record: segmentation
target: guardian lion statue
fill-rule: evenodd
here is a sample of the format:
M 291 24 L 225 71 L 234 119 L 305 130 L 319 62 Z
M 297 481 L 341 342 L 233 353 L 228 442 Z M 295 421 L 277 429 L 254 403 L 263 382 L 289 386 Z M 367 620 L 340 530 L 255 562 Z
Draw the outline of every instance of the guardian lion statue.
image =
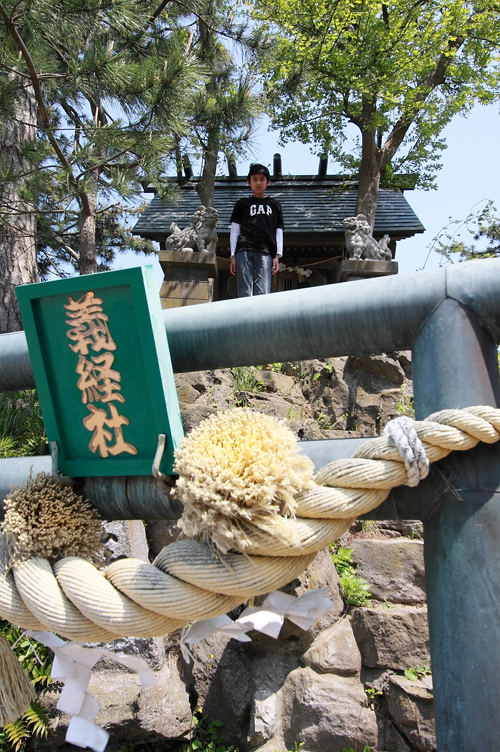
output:
M 167 251 L 199 251 L 216 252 L 218 237 L 215 229 L 218 221 L 218 211 L 212 207 L 206 207 L 200 204 L 192 216 L 190 227 L 181 230 L 174 221 L 170 226 L 171 234 L 166 241 L 165 247 Z
M 391 238 L 387 234 L 378 242 L 372 237 L 370 225 L 365 215 L 360 214 L 354 217 L 349 217 L 343 220 L 343 224 L 345 229 L 345 244 L 349 259 L 356 260 L 371 260 L 392 261 L 392 254 L 388 246 Z

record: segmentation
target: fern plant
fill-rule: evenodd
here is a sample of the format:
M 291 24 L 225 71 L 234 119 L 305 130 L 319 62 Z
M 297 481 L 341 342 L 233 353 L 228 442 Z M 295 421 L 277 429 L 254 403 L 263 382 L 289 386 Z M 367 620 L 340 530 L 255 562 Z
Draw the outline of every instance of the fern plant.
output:
M 332 546 L 331 556 L 336 568 L 342 590 L 342 594 L 344 601 L 347 606 L 367 606 L 370 602 L 371 593 L 369 584 L 364 578 L 358 577 L 355 573 L 355 566 L 351 559 L 353 549 L 345 547 L 339 546 L 336 552 Z
M 35 687 L 47 685 L 50 681 L 50 675 L 52 664 L 52 653 L 48 648 L 25 635 L 22 630 L 13 626 L 5 620 L 0 620 L 0 632 L 10 643 L 25 672 Z M 27 748 L 27 742 L 33 736 L 47 737 L 49 728 L 49 722 L 41 705 L 35 699 L 23 716 L 15 722 L 4 726 L 0 731 L 0 752 L 24 752 Z
M 0 732 L 0 752 L 25 752 L 28 739 L 33 736 L 44 737 L 48 737 L 49 722 L 44 710 L 36 700 L 35 700 L 23 716 L 14 723 L 5 725 Z

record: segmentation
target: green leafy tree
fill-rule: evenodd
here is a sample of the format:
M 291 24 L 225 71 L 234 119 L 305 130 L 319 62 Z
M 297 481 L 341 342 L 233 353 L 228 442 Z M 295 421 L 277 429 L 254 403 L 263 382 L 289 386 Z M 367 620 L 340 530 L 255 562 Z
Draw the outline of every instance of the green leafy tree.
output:
M 440 151 L 445 145 L 439 134 L 455 114 L 467 112 L 476 101 L 491 102 L 499 92 L 500 5 L 495 0 L 386 0 L 255 0 L 255 14 L 275 36 L 274 52 L 262 62 L 274 127 L 281 128 L 282 139 L 296 138 L 305 143 L 313 143 L 320 153 L 331 153 L 349 173 L 359 170 L 358 213 L 364 213 L 373 224 L 381 180 L 397 188 L 395 174 L 403 170 L 414 174 L 420 187 L 430 187 Z M 360 135 L 352 150 L 347 142 L 346 124 L 354 125 Z
M 484 207 L 476 211 L 471 211 L 464 220 L 451 220 L 432 241 L 431 249 L 442 255 L 445 260 L 451 263 L 477 259 L 500 257 L 500 218 L 496 215 L 496 211 L 492 201 L 488 201 Z M 466 240 L 462 237 L 462 232 L 466 233 Z
M 165 0 L 156 6 L 148 0 L 36 0 L 0 1 L 0 40 L 3 52 L 0 61 L 0 99 L 5 103 L 7 116 L 0 118 L 0 189 L 9 200 L 2 203 L 0 221 L 5 237 L 15 235 L 17 257 L 25 259 L 25 246 L 34 247 L 33 217 L 40 213 L 44 249 L 52 248 L 52 263 L 64 254 L 83 274 L 98 271 L 98 215 L 116 202 L 116 195 L 126 201 L 139 192 L 142 181 L 158 182 L 164 167 L 164 159 L 179 134 L 185 133 L 185 115 L 199 79 L 199 67 L 189 49 L 188 36 L 175 5 L 169 14 Z M 34 256 L 30 256 L 30 273 L 13 280 L 7 274 L 5 286 L 36 279 Z M 21 113 L 22 133 L 12 128 L 12 114 Z M 20 322 L 0 321 L 0 331 L 20 327 Z M 22 223 L 28 214 L 32 224 L 17 231 L 16 223 Z M 77 242 L 70 244 L 66 236 L 67 227 Z M 6 307 L 12 308 L 13 293 Z M 24 233 L 24 247 L 18 243 Z

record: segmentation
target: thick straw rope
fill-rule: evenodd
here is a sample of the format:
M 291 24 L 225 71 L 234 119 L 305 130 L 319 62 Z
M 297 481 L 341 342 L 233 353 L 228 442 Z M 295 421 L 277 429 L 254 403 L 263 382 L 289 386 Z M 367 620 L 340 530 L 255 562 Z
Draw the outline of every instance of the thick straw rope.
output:
M 314 559 L 317 552 L 341 536 L 360 515 L 368 513 L 382 503 L 393 487 L 411 483 L 399 452 L 388 437 L 384 436 L 365 443 L 351 459 L 334 461 L 320 470 L 315 479 L 316 487 L 297 496 L 297 517 L 284 519 L 294 537 L 298 536 L 301 545 L 293 549 L 275 541 L 271 534 L 253 533 L 248 555 L 234 553 L 215 555 L 207 545 L 191 540 L 177 541 L 164 548 L 152 565 L 137 559 L 118 560 L 101 572 L 83 559 L 68 556 L 51 567 L 44 559 L 33 559 L 17 564 L 12 575 L 0 579 L 0 615 L 14 624 L 31 629 L 50 629 L 63 636 L 82 641 L 107 641 L 126 635 L 141 637 L 163 635 L 174 631 L 189 621 L 204 619 L 226 613 L 249 598 L 280 588 L 298 576 Z M 437 412 L 414 425 L 430 463 L 442 459 L 454 450 L 467 450 L 481 442 L 494 443 L 500 439 L 500 410 L 481 406 Z

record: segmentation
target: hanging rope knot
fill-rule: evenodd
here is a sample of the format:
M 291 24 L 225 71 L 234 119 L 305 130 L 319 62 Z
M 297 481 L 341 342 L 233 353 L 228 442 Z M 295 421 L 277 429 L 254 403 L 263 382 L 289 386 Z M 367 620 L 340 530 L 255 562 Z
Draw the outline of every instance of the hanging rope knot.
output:
M 411 487 L 417 486 L 419 482 L 428 476 L 429 470 L 429 461 L 423 446 L 422 442 L 418 436 L 414 420 L 406 416 L 402 416 L 389 422 L 384 429 L 383 434 L 388 440 L 388 442 L 396 447 L 405 466 L 407 474 L 407 485 Z

